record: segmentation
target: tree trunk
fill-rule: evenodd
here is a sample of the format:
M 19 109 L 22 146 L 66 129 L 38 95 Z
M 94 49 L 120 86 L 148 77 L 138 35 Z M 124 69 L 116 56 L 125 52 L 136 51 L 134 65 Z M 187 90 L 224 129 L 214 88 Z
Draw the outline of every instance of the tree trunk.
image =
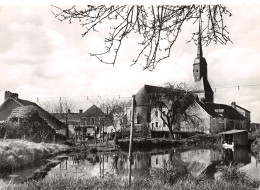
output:
M 114 142 L 114 148 L 117 148 L 117 140 L 116 127 L 115 129 Z
M 169 131 L 169 135 L 170 139 L 173 139 L 173 132 L 172 127 L 169 127 L 168 125 Z

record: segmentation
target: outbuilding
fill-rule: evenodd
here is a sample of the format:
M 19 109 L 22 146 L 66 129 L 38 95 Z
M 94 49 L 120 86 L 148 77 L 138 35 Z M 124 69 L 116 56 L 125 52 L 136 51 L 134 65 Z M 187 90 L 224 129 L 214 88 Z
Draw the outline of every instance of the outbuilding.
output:
M 248 144 L 248 131 L 246 130 L 242 130 L 235 129 L 231 130 L 220 133 L 221 137 L 221 141 L 224 147 L 225 145 L 228 146 L 236 147 L 241 146 L 247 146 Z

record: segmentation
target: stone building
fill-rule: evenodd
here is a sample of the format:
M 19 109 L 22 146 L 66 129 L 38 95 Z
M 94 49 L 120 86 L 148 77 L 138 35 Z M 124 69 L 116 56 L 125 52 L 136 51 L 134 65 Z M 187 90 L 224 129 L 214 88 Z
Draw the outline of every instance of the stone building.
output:
M 197 56 L 194 61 L 193 66 L 193 72 L 194 82 L 192 86 L 192 92 L 197 95 L 197 99 L 192 106 L 187 109 L 187 113 L 188 112 L 196 114 L 199 119 L 195 118 L 193 122 L 189 122 L 185 121 L 180 122 L 180 131 L 195 131 L 207 133 L 215 133 L 233 129 L 249 129 L 250 123 L 250 111 L 249 111 L 233 102 L 231 105 L 229 105 L 214 103 L 214 93 L 212 89 L 208 80 L 207 62 L 203 55 L 201 40 L 200 34 L 198 38 L 198 43 Z M 151 96 L 164 92 L 165 88 L 157 86 L 145 85 L 135 94 L 135 103 L 136 107 L 135 112 L 135 124 L 141 124 L 143 131 L 147 131 L 147 135 L 151 134 L 151 131 L 168 131 L 168 128 L 162 120 L 157 108 L 151 108 L 150 104 Z M 127 120 L 130 121 L 131 115 L 131 103 L 130 101 L 126 110 Z

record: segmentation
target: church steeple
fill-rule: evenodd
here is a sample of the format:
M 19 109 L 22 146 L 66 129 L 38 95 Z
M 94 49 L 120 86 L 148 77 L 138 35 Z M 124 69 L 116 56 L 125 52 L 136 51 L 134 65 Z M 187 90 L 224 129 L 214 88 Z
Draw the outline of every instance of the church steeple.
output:
M 201 26 L 199 23 L 199 29 L 198 38 L 198 42 L 197 57 L 201 58 L 199 57 L 203 57 L 203 54 L 201 40 Z
M 195 60 L 194 59 L 193 70 L 193 74 L 196 88 L 195 91 L 201 101 L 208 102 L 213 102 L 214 100 L 214 94 L 212 90 L 208 81 L 207 70 L 207 64 L 206 60 L 203 56 L 202 45 L 202 37 L 201 24 L 199 24 L 198 40 L 197 47 L 197 56 Z
M 195 60 L 194 61 L 193 68 L 193 72 L 194 80 L 197 81 L 201 80 L 201 78 L 206 78 L 207 80 L 207 64 L 205 58 L 203 57 L 202 44 L 202 39 L 201 35 L 202 35 L 201 29 L 201 25 L 199 24 L 198 40 L 197 51 L 197 56 Z

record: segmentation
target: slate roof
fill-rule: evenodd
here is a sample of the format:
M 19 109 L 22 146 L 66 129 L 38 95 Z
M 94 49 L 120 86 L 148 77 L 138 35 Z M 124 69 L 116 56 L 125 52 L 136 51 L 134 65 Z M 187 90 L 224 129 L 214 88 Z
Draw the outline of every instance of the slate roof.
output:
M 99 108 L 95 105 L 92 105 L 91 107 L 84 112 L 84 115 L 87 117 L 92 117 L 101 116 L 105 116 L 105 113 Z
M 213 117 L 223 117 L 216 112 L 215 111 L 211 106 L 206 106 L 203 102 L 199 101 L 197 103 L 210 115 Z
M 11 114 L 14 109 L 18 108 L 18 110 L 34 109 L 38 110 L 40 116 L 47 121 L 48 124 L 53 128 L 57 130 L 64 129 L 65 127 L 65 125 L 52 115 L 39 106 L 35 103 L 31 102 L 27 100 L 23 100 L 18 98 L 16 99 L 12 97 L 10 97 L 4 101 L 0 106 L 0 120 L 7 120 L 7 119 Z M 20 114 L 22 115 L 22 111 Z
M 251 112 L 250 111 L 236 104 L 236 108 L 237 107 L 247 112 Z
M 156 93 L 164 92 L 166 89 L 163 87 L 148 85 L 144 85 L 136 94 L 135 99 L 136 102 L 136 106 L 145 106 L 149 105 L 150 101 L 150 96 Z M 130 102 L 130 107 L 131 105 L 131 100 Z M 129 102 L 128 103 L 129 105 Z
M 85 115 L 82 113 L 67 113 L 67 117 L 68 121 L 78 121 Z M 54 115 L 57 119 L 61 120 L 65 120 L 66 116 L 66 113 L 52 113 L 52 115 Z
M 199 102 L 199 103 L 204 110 L 212 116 L 215 117 L 220 117 L 239 120 L 243 120 L 246 118 L 242 115 L 236 110 L 231 106 L 223 104 L 211 103 L 205 103 Z M 221 109 L 223 110 L 222 116 L 214 110 Z

